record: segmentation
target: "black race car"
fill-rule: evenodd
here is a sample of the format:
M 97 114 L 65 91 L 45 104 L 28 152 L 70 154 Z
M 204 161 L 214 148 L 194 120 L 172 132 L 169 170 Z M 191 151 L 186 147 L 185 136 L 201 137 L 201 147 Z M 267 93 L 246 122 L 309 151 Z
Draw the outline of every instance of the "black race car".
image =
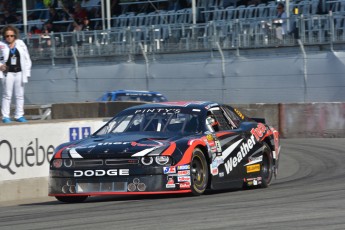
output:
M 273 175 L 277 173 L 280 149 L 278 132 L 273 128 L 265 124 L 263 119 L 252 119 L 246 116 L 238 110 L 227 105 L 210 102 L 168 102 L 142 105 L 129 108 L 119 113 L 91 136 L 85 139 L 63 144 L 56 148 L 54 155 L 50 163 L 49 195 L 63 202 L 82 202 L 89 196 L 128 194 L 154 194 L 189 193 L 197 195 L 203 194 L 206 189 L 215 190 L 249 186 L 266 187 L 271 183 Z

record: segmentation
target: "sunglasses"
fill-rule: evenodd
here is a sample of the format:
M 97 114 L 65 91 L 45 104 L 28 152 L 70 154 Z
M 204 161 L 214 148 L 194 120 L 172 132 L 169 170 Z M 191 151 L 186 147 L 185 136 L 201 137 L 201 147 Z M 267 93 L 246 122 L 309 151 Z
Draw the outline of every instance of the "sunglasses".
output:
M 7 35 L 5 36 L 6 38 L 11 37 L 15 37 L 15 35 Z

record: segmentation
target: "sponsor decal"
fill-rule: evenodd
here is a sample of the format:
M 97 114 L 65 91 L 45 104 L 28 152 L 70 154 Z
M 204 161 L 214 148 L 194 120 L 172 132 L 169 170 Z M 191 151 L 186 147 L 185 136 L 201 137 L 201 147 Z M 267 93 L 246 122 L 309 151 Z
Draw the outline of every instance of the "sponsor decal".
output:
M 190 165 L 180 165 L 182 166 L 178 166 L 177 169 L 178 170 L 189 170 L 190 169 Z
M 159 142 L 156 143 L 158 144 L 143 144 L 135 142 L 131 142 L 131 144 L 134 148 L 135 146 L 142 147 L 151 147 L 164 146 L 164 144 Z
M 211 174 L 215 176 L 216 174 L 217 176 L 219 172 L 218 170 L 218 166 L 224 163 L 224 160 L 220 157 L 215 157 L 211 164 Z
M 74 170 L 74 177 L 80 177 L 84 176 L 88 177 L 97 176 L 128 176 L 129 174 L 129 169 L 111 169 L 107 170 Z
M 244 119 L 244 115 L 237 109 L 235 108 L 234 110 L 239 117 L 243 120 Z
M 179 185 L 180 189 L 186 189 L 191 187 L 191 186 L 190 182 L 183 182 L 185 183 L 180 183 Z
M 171 174 L 176 173 L 176 168 L 173 166 L 169 166 L 171 167 L 163 167 L 163 170 L 164 174 Z
M 217 167 L 225 162 L 224 161 L 221 157 L 217 156 L 219 157 L 217 157 L 212 161 L 212 165 L 213 164 Z
M 135 114 L 142 113 L 180 113 L 181 111 L 181 109 L 169 108 L 154 108 L 150 109 L 143 109 L 137 110 L 136 109 Z
M 212 168 L 211 170 L 211 174 L 214 176 L 218 175 L 219 171 L 218 168 Z
M 190 176 L 179 176 L 178 178 L 177 176 L 178 182 L 190 182 L 191 180 Z
M 263 156 L 258 156 L 260 157 L 249 157 L 249 163 L 248 163 L 245 165 L 243 166 L 251 165 L 261 162 L 262 162 Z
M 225 165 L 226 173 L 228 174 L 241 162 L 254 146 L 256 144 L 254 135 L 252 135 L 250 139 L 248 139 L 246 143 L 244 142 L 242 142 L 242 144 L 240 148 L 240 151 L 234 156 L 229 158 L 229 160 L 223 165 Z
M 190 170 L 186 170 L 182 171 L 178 171 L 178 176 L 185 176 L 190 175 Z
M 166 183 L 166 188 L 175 188 L 176 186 L 173 178 L 169 178 L 167 184 Z
M 218 153 L 221 153 L 222 151 L 221 145 L 219 140 L 217 140 L 215 141 L 216 145 L 216 149 Z
M 99 143 L 96 145 L 100 146 L 115 145 L 126 145 L 132 143 L 130 142 L 102 142 L 104 143 Z
M 246 166 L 246 169 L 247 173 L 259 172 L 260 170 L 260 164 L 256 164 L 252 165 Z
M 206 137 L 208 141 L 214 141 L 214 139 L 212 135 L 210 134 L 209 133 Z
M 266 126 L 264 124 L 260 123 L 258 123 L 257 128 L 253 128 L 251 129 L 251 133 L 254 135 L 256 140 L 259 141 L 261 137 L 263 137 L 264 134 L 266 130 Z
M 250 186 L 256 186 L 262 184 L 262 178 L 260 177 L 256 177 L 258 178 L 247 178 L 246 181 L 247 185 Z

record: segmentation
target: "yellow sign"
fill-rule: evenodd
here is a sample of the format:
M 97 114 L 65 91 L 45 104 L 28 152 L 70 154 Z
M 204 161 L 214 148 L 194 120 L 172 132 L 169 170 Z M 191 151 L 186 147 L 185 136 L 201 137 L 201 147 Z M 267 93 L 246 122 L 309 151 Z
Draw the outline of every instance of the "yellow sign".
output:
M 259 172 L 260 170 L 260 164 L 256 164 L 252 165 L 246 166 L 247 173 Z

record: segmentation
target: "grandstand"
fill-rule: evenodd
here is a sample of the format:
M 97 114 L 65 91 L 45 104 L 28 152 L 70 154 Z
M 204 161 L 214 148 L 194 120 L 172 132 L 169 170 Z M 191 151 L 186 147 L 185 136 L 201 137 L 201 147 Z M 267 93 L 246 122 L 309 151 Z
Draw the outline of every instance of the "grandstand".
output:
M 76 49 L 75 55 L 82 57 L 104 55 L 142 54 L 144 46 L 144 52 L 152 52 L 157 53 L 195 51 L 215 49 L 227 49 L 273 47 L 278 46 L 298 46 L 297 38 L 305 45 L 341 43 L 345 41 L 345 0 L 328 1 L 314 0 L 293 1 L 289 3 L 289 16 L 287 20 L 289 33 L 284 36 L 283 40 L 277 40 L 275 36 L 275 23 L 277 2 L 273 1 L 254 5 L 238 5 L 244 1 L 208 0 L 202 0 L 196 1 L 195 21 L 193 21 L 193 12 L 191 7 L 170 9 L 166 0 L 144 1 L 119 1 L 121 9 L 119 15 L 111 15 L 109 27 L 107 27 L 107 18 L 101 4 L 92 6 L 98 11 L 93 18 L 89 17 L 94 29 L 90 30 L 73 30 L 73 18 L 68 16 L 60 6 L 56 4 L 56 9 L 60 15 L 65 14 L 64 19 L 52 23 L 60 29 L 56 32 L 52 31 L 48 34 L 29 32 L 36 28 L 42 28 L 48 19 L 48 9 L 28 9 L 28 15 L 39 12 L 40 18 L 27 21 L 27 34 L 22 35 L 35 59 L 47 59 L 65 57 L 72 57 L 71 46 Z M 23 28 L 23 24 L 17 24 L 18 28 Z M 29 6 L 34 7 L 33 1 Z
M 169 6 L 165 0 L 120 1 L 117 10 L 112 11 L 111 17 L 107 17 L 106 0 L 100 5 L 89 6 L 99 11 L 95 18 L 89 17 L 93 27 L 86 30 L 73 30 L 73 17 L 54 21 L 62 30 L 45 33 L 23 33 L 22 38 L 27 44 L 34 62 L 33 79 L 26 90 L 26 103 L 47 103 L 85 101 L 90 101 L 106 90 L 127 89 L 155 90 L 163 92 L 170 100 L 213 100 L 228 103 L 251 103 L 264 102 L 269 103 L 319 101 L 345 101 L 345 86 L 343 82 L 345 55 L 343 51 L 345 46 L 345 0 L 306 0 L 289 2 L 287 22 L 289 32 L 279 39 L 275 35 L 276 10 L 278 2 L 274 1 L 243 5 L 244 1 L 208 0 L 196 0 L 195 8 L 190 5 Z M 34 27 L 39 28 L 48 20 L 33 19 L 27 22 L 27 31 Z M 30 9 L 28 3 L 28 15 L 33 12 L 48 12 L 48 9 Z M 62 14 L 67 12 L 57 5 L 56 10 Z

